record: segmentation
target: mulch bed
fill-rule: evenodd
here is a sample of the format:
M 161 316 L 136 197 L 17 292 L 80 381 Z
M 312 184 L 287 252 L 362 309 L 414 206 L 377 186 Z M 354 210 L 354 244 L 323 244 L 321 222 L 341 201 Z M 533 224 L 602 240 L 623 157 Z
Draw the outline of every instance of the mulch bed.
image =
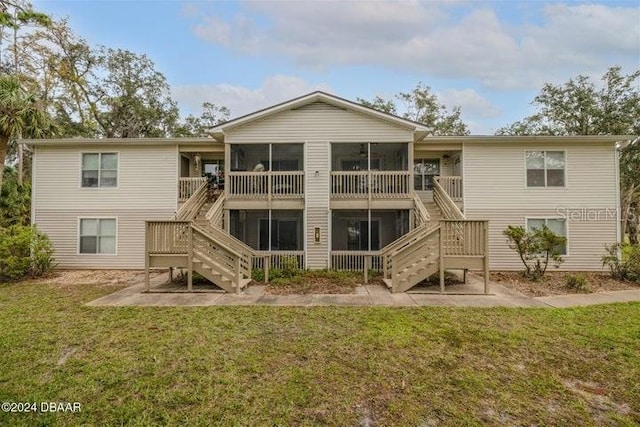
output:
M 568 272 L 548 271 L 542 281 L 536 282 L 524 277 L 520 272 L 508 271 L 492 271 L 490 277 L 492 281 L 508 288 L 522 293 L 528 296 L 535 297 L 555 295 L 589 293 L 634 289 L 640 289 L 640 284 L 632 282 L 622 281 L 611 278 L 607 272 Z M 580 290 L 567 286 L 567 275 L 582 275 L 586 277 L 588 284 L 589 290 Z

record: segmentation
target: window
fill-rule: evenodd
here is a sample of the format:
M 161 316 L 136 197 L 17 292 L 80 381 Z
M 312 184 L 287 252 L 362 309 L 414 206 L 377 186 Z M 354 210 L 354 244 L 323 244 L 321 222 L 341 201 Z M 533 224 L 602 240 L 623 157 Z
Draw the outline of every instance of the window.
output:
M 567 238 L 566 225 L 566 219 L 553 219 L 531 218 L 527 220 L 527 229 L 531 231 L 535 229 L 540 228 L 545 225 L 552 231 L 556 234 Z M 567 241 L 559 250 L 561 255 L 567 255 Z
M 118 163 L 118 153 L 82 153 L 82 187 L 117 187 Z
M 369 221 L 354 219 L 347 222 L 347 250 L 365 251 L 372 250 L 376 250 L 380 249 L 380 220 L 371 220 L 371 245 L 369 248 Z
M 84 254 L 116 254 L 116 236 L 117 232 L 116 219 L 80 219 L 79 253 Z
M 437 158 L 433 159 L 416 159 L 414 163 L 414 189 L 420 191 L 433 189 L 433 181 L 434 177 L 440 175 L 440 159 Z
M 565 154 L 563 151 L 526 151 L 527 187 L 565 187 L 565 166 L 566 168 Z
M 271 219 L 271 250 L 299 250 L 298 239 L 298 231 L 299 227 L 297 219 Z M 259 250 L 269 250 L 269 238 L 268 219 L 260 219 L 259 226 Z

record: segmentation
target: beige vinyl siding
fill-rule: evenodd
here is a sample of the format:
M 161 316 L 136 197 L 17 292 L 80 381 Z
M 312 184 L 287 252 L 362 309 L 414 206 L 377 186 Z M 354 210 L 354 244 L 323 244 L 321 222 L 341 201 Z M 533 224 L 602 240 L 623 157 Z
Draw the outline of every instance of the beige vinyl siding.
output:
M 88 207 L 84 209 L 49 210 L 43 209 L 36 209 L 37 227 L 49 236 L 55 248 L 55 258 L 59 268 L 134 269 L 144 269 L 144 228 L 145 220 L 161 220 L 170 218 L 173 214 L 174 210 L 156 210 L 152 211 L 144 209 L 92 209 Z M 116 254 L 79 254 L 78 245 L 79 235 L 78 224 L 80 218 L 117 218 L 117 243 Z
M 56 250 L 55 257 L 60 268 L 144 268 L 144 221 L 170 219 L 176 211 L 177 193 L 178 155 L 176 146 L 113 146 L 98 143 L 73 146 L 38 146 L 35 153 L 36 165 L 34 169 L 34 200 L 33 205 L 34 221 L 38 228 L 48 234 Z M 117 218 L 117 255 L 78 254 L 78 218 Z M 118 186 L 114 188 L 81 188 L 81 157 L 83 152 L 118 152 Z
M 352 142 L 408 142 L 413 140 L 413 134 L 412 129 L 402 127 L 358 113 L 342 109 L 320 102 L 316 102 L 294 110 L 290 110 L 225 131 L 225 143 L 269 143 L 311 141 Z
M 490 268 L 495 269 L 521 269 L 521 262 L 515 252 L 508 248 L 506 239 L 501 232 L 509 225 L 526 225 L 525 218 L 561 218 L 568 215 L 568 252 L 561 270 L 603 270 L 600 259 L 603 254 L 605 244 L 615 243 L 617 239 L 616 204 L 616 162 L 614 149 L 611 144 L 582 144 L 577 143 L 553 144 L 530 144 L 514 143 L 489 143 L 465 144 L 463 154 L 464 173 L 465 213 L 469 219 L 486 219 L 490 221 Z M 526 188 L 525 150 L 542 150 L 565 151 L 566 168 L 565 172 L 566 188 Z
M 578 209 L 573 211 L 567 221 L 568 254 L 562 257 L 566 260 L 561 266 L 560 270 L 569 271 L 603 270 L 601 257 L 604 253 L 604 245 L 616 242 L 616 226 L 615 211 L 610 211 L 608 216 L 606 210 L 590 210 Z M 466 214 L 469 219 L 484 219 L 489 220 L 490 258 L 490 269 L 495 270 L 519 270 L 523 268 L 522 263 L 516 253 L 508 247 L 506 237 L 501 233 L 510 225 L 526 227 L 526 218 L 562 218 L 563 212 L 559 213 L 554 209 L 468 209 Z M 598 220 L 596 212 L 601 213 Z
M 544 208 L 592 206 L 599 207 L 616 207 L 616 199 L 615 151 L 612 144 L 536 144 L 514 143 L 465 143 L 463 153 L 464 175 L 465 205 L 469 209 L 492 208 L 508 208 L 524 206 L 532 206 Z M 566 151 L 565 187 L 548 187 L 526 188 L 525 152 L 528 150 Z
M 82 209 L 127 209 L 176 210 L 177 192 L 178 156 L 176 146 L 111 146 L 107 144 L 83 144 L 76 146 L 47 147 L 41 146 L 36 148 L 37 166 L 35 173 L 35 192 L 34 209 L 41 210 L 69 209 L 75 207 Z M 81 155 L 87 152 L 118 152 L 118 184 L 116 188 L 81 188 Z
M 329 231 L 329 143 L 325 141 L 319 142 L 308 142 L 305 148 L 307 171 L 305 184 L 306 204 L 305 208 L 306 216 L 305 226 L 306 230 L 305 239 L 307 268 L 314 269 L 329 268 L 328 260 L 330 236 Z M 316 226 L 320 228 L 320 242 L 316 244 L 314 236 Z M 318 176 L 314 172 L 318 170 Z

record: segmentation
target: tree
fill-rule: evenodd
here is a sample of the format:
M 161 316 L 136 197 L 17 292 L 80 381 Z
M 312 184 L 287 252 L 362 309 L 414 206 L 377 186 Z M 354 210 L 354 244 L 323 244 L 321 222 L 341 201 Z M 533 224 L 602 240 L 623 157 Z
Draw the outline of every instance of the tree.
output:
M 202 112 L 199 118 L 192 115 L 188 116 L 183 123 L 176 127 L 174 132 L 174 136 L 186 136 L 205 137 L 209 136 L 210 129 L 217 125 L 228 121 L 230 114 L 230 110 L 224 106 L 217 106 L 216 104 L 209 102 L 204 102 L 202 105 Z
M 537 281 L 543 278 L 550 262 L 553 262 L 556 268 L 564 261 L 561 255 L 560 248 L 566 244 L 566 238 L 556 234 L 545 225 L 540 228 L 536 228 L 530 231 L 525 230 L 523 226 L 510 226 L 502 232 L 508 239 L 509 247 L 517 252 L 525 268 L 523 274 L 527 277 Z
M 495 134 L 502 135 L 640 135 L 640 69 L 624 76 L 621 67 L 616 66 L 608 69 L 601 79 L 602 83 L 598 86 L 585 76 L 578 76 L 561 85 L 546 84 L 531 103 L 539 109 L 535 114 L 498 130 Z M 623 220 L 623 234 L 627 231 L 632 242 L 638 242 L 638 236 L 640 220 L 640 156 L 640 143 L 637 139 L 620 149 L 621 199 L 621 209 Z
M 5 228 L 14 225 L 22 225 L 27 226 L 30 222 L 31 196 L 31 188 L 29 184 L 19 185 L 18 174 L 14 167 L 4 167 L 4 177 L 0 194 L 0 228 Z
M 16 76 L 6 75 L 0 75 L 0 165 L 4 165 L 8 143 L 10 139 L 20 135 L 37 138 L 42 137 L 53 132 L 54 128 L 43 105 L 32 92 L 25 90 Z M 0 175 L 0 188 L 2 188 L 2 179 Z
M 401 92 L 393 96 L 404 105 L 404 112 L 401 117 L 417 122 L 422 123 L 431 129 L 432 135 L 469 135 L 468 128 L 461 119 L 461 110 L 459 106 L 454 106 L 451 112 L 448 111 L 447 107 L 440 103 L 436 95 L 431 92 L 431 87 L 424 85 L 420 81 L 413 90 L 405 93 Z M 393 100 L 386 100 L 380 96 L 376 96 L 373 101 L 367 101 L 361 98 L 357 98 L 358 102 L 365 106 L 390 114 L 397 114 L 397 106 Z
M 108 137 L 116 138 L 161 137 L 170 135 L 178 123 L 179 114 L 176 103 L 171 99 L 169 86 L 164 75 L 155 69 L 155 64 L 145 55 L 140 55 L 127 50 L 91 46 L 70 29 L 66 21 L 57 21 L 49 27 L 34 32 L 24 40 L 31 54 L 24 66 L 37 82 L 51 114 L 61 125 L 61 136 Z
M 376 96 L 372 101 L 368 101 L 362 98 L 357 98 L 357 102 L 369 108 L 389 114 L 397 115 L 396 106 L 393 100 L 386 100 L 380 96 Z
M 51 25 L 51 19 L 45 14 L 33 10 L 32 6 L 29 2 L 22 0 L 9 1 L 5 0 L 0 0 L 0 48 L 8 32 L 11 40 L 12 65 L 10 66 L 3 61 L 1 48 L 0 51 L 0 68 L 4 69 L 18 76 L 20 75 L 20 56 L 27 51 L 19 49 L 20 30 L 24 25 L 33 24 L 45 27 Z M 23 165 L 24 159 L 23 150 L 21 145 L 17 144 L 16 150 L 18 159 L 18 181 L 21 185 L 23 181 L 24 171 Z M 11 31 L 4 31 L 8 29 Z

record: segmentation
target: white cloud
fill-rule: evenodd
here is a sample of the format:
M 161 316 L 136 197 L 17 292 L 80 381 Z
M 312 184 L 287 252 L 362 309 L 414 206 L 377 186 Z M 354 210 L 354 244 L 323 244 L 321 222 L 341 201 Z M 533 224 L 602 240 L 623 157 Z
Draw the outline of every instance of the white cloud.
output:
M 559 77 L 566 79 L 567 73 L 600 74 L 606 66 L 617 64 L 632 68 L 640 67 L 640 9 L 634 6 L 618 7 L 603 5 L 550 5 L 543 8 L 543 14 L 535 24 L 513 25 L 503 20 L 486 3 L 395 1 L 381 0 L 377 1 L 315 2 L 242 2 L 234 18 L 205 17 L 193 30 L 203 39 L 237 52 L 253 55 L 286 57 L 298 64 L 310 67 L 327 67 L 333 65 L 378 65 L 436 76 L 454 78 L 473 78 L 492 88 L 537 88 L 544 82 Z
M 486 99 L 473 89 L 449 89 L 439 94 L 439 98 L 447 107 L 460 106 L 463 118 L 495 118 L 501 116 L 501 110 Z
M 295 76 L 275 75 L 268 78 L 263 82 L 262 87 L 256 89 L 227 84 L 205 85 L 177 85 L 172 87 L 172 96 L 178 103 L 184 112 L 198 115 L 203 101 L 212 102 L 219 106 L 225 106 L 231 110 L 232 117 L 238 117 L 243 115 L 316 90 L 331 91 L 330 87 L 325 84 L 313 84 Z

